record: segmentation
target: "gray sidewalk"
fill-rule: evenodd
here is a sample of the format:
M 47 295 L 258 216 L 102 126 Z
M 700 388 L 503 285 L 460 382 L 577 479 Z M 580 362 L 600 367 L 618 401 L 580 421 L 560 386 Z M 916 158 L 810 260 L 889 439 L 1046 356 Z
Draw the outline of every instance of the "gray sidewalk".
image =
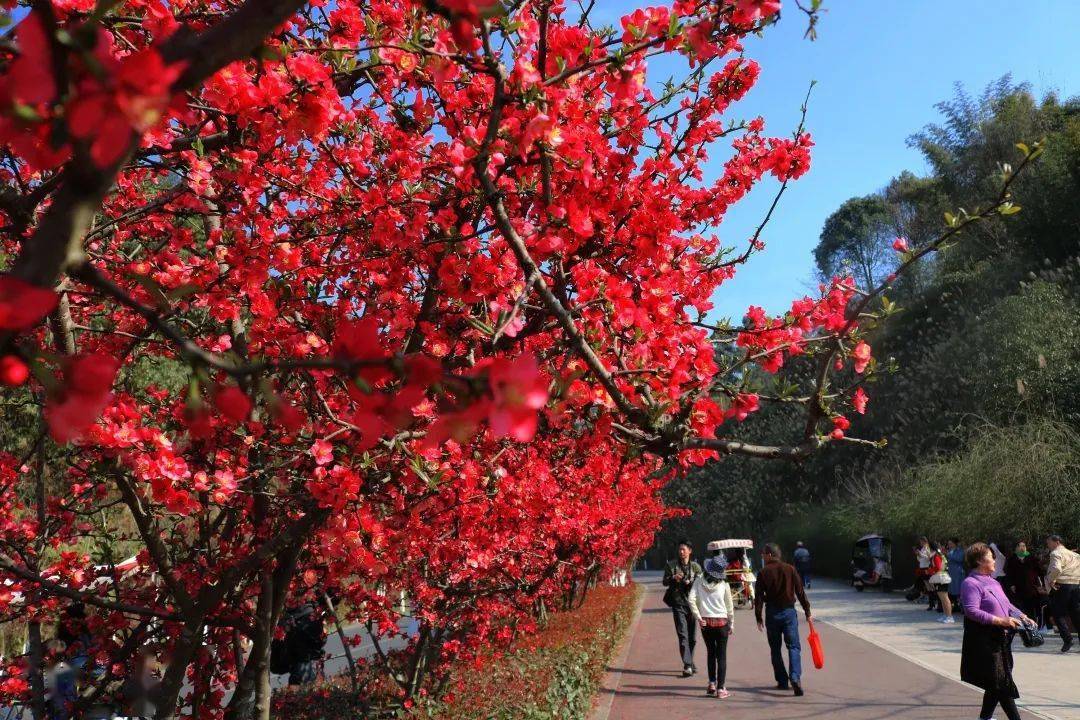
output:
M 925 611 L 925 602 L 908 603 L 900 592 L 885 594 L 875 590 L 859 593 L 845 583 L 815 578 L 809 595 L 815 614 L 840 629 L 918 664 L 945 677 L 959 680 L 961 645 L 963 632 L 960 617 L 955 625 L 945 625 L 935 622 L 940 614 Z M 1020 706 L 1052 720 L 1080 720 L 1080 651 L 1064 655 L 1059 652 L 1061 644 L 1057 636 L 1048 636 L 1046 644 L 1039 649 L 1027 649 L 1018 641 L 1014 644 L 1015 666 L 1014 677 L 1021 693 Z
M 727 686 L 733 695 L 724 701 L 705 696 L 706 677 L 682 678 L 671 613 L 663 604 L 659 572 L 634 574 L 635 580 L 645 586 L 644 600 L 627 647 L 615 658 L 603 680 L 591 720 L 823 720 L 972 720 L 978 716 L 981 693 L 822 621 L 817 624 L 827 654 L 824 669 L 813 669 L 809 652 L 804 643 L 804 698 L 776 689 L 765 636 L 756 630 L 752 609 L 736 610 L 735 632 L 729 641 Z M 699 643 L 695 656 L 704 671 L 705 648 Z M 1034 714 L 1022 712 L 1023 720 L 1035 720 Z M 805 639 L 807 627 L 801 624 L 801 637 Z

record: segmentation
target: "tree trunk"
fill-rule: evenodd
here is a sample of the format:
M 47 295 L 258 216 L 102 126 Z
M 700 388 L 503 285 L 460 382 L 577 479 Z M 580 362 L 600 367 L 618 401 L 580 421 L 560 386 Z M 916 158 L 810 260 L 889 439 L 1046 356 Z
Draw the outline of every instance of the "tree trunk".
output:
M 46 714 L 45 691 L 43 673 L 43 651 L 40 622 L 34 621 L 29 623 L 27 632 L 29 655 L 29 682 L 31 689 L 31 710 L 34 720 L 45 720 Z
M 281 553 L 274 571 L 265 568 L 260 576 L 260 592 L 256 609 L 256 630 L 252 647 L 241 673 L 235 692 L 226 709 L 226 720 L 270 720 L 271 693 L 269 661 L 270 647 L 287 597 L 288 589 L 294 575 L 303 545 L 301 539 Z
M 185 620 L 181 634 L 174 647 L 171 659 L 160 686 L 160 699 L 154 720 L 173 720 L 176 716 L 177 706 L 186 676 L 187 670 L 198 648 L 201 637 L 202 617 L 195 620 Z
M 359 690 L 355 664 L 352 652 L 338 617 L 333 603 L 329 595 L 324 592 L 323 599 L 326 607 L 333 619 L 336 632 L 342 644 L 344 653 L 348 664 L 350 675 L 351 687 L 354 694 L 358 694 Z
M 29 679 L 32 695 L 31 708 L 34 720 L 44 720 L 46 716 L 46 707 L 44 677 L 44 652 L 40 622 L 35 620 L 28 623 L 27 634 L 29 657 Z M 42 422 L 42 431 L 37 438 L 36 451 L 38 461 L 35 478 L 35 493 L 36 517 L 38 524 L 38 537 L 35 543 L 35 552 L 30 568 L 35 573 L 39 571 L 39 561 L 45 547 L 47 527 L 46 504 L 45 471 L 46 460 L 44 438 L 44 422 Z M 39 601 L 37 588 L 30 594 L 31 608 Z
M 269 685 L 269 652 L 276 625 L 273 610 L 274 582 L 272 574 L 268 571 L 263 573 L 260 579 L 260 590 L 256 610 L 256 629 L 251 650 L 241 673 L 233 695 L 226 709 L 225 720 L 251 720 L 261 716 L 257 709 L 258 701 L 263 680 Z M 267 703 L 267 718 L 269 708 Z

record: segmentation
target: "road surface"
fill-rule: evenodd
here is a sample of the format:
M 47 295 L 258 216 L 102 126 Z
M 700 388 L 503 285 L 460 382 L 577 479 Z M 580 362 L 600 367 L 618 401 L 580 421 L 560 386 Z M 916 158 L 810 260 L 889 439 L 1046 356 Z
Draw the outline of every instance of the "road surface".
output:
M 734 635 L 729 643 L 727 688 L 733 695 L 725 701 L 705 696 L 707 680 L 704 676 L 705 650 L 699 638 L 696 657 L 702 673 L 689 679 L 682 679 L 671 612 L 663 603 L 659 573 L 637 573 L 635 579 L 646 587 L 642 610 L 622 657 L 616 659 L 607 675 L 592 720 L 698 720 L 709 717 L 722 717 L 726 720 L 807 720 L 969 720 L 978 717 L 981 692 L 943 676 L 824 622 L 816 623 L 827 656 L 824 670 L 814 670 L 805 641 L 806 625 L 802 624 L 805 696 L 800 698 L 775 688 L 765 636 L 757 631 L 751 609 L 737 611 Z M 1034 720 L 1037 716 L 1024 712 L 1024 720 Z

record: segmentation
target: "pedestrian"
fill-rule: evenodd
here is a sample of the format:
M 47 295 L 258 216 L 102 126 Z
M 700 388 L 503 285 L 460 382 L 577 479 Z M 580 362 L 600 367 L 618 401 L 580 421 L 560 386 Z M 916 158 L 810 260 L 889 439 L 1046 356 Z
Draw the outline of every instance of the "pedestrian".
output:
M 133 664 L 132 674 L 122 683 L 121 692 L 129 720 L 136 718 L 150 718 L 155 716 L 161 690 L 161 666 L 150 653 L 143 651 L 137 654 Z
M 948 625 L 956 622 L 952 616 L 952 605 L 948 590 L 951 579 L 948 569 L 948 561 L 943 548 L 936 542 L 930 544 L 933 552 L 930 569 L 931 574 L 928 580 L 929 587 L 936 596 L 943 616 L 938 621 Z
M 54 645 L 58 651 L 59 661 L 52 669 L 53 691 L 50 697 L 50 720 L 67 720 L 73 717 L 72 709 L 79 696 L 79 685 L 93 672 L 91 667 L 93 639 L 89 629 L 85 606 L 80 602 L 74 602 L 63 610 L 57 624 Z
M 811 585 L 810 571 L 811 559 L 810 553 L 802 541 L 797 541 L 793 556 L 793 564 L 803 581 L 804 588 L 810 589 Z
M 977 543 L 966 549 L 967 564 L 973 569 L 962 584 L 962 602 L 965 615 L 961 662 L 961 680 L 984 690 L 980 720 L 992 720 L 995 709 L 999 704 L 1009 720 L 1021 720 L 1014 701 L 1020 696 L 1012 676 L 1013 660 L 1011 645 L 1015 629 L 1025 622 L 1031 622 L 1023 612 L 1009 601 L 1000 583 L 994 579 L 995 561 L 994 553 L 986 544 Z
M 1074 642 L 1068 623 L 1071 619 L 1073 631 L 1080 631 L 1080 555 L 1066 548 L 1060 536 L 1052 535 L 1045 542 L 1050 554 L 1045 586 L 1050 591 L 1049 606 L 1054 622 L 1063 641 L 1061 652 L 1069 652 Z
M 950 578 L 949 593 L 954 609 L 960 606 L 961 585 L 965 576 L 964 566 L 965 560 L 963 547 L 961 547 L 959 538 L 954 537 L 948 540 L 946 556 Z
M 763 554 L 764 566 L 757 577 L 755 600 L 755 616 L 758 629 L 767 633 L 775 679 L 779 689 L 793 689 L 795 696 L 803 696 L 803 689 L 801 683 L 801 649 L 798 617 L 794 606 L 797 598 L 803 609 L 808 622 L 811 618 L 811 611 L 801 579 L 793 566 L 782 561 L 780 548 L 775 544 L 764 545 Z M 781 651 L 781 640 L 788 648 L 788 668 L 785 667 Z
M 987 544 L 994 556 L 995 562 L 993 577 L 1005 587 L 1005 565 L 1007 560 L 1005 555 L 994 541 L 989 541 Z
M 698 671 L 693 658 L 696 641 L 696 626 L 691 613 L 689 601 L 689 593 L 695 581 L 702 573 L 701 567 L 692 560 L 692 549 L 688 541 L 679 542 L 677 550 L 678 558 L 669 562 L 666 567 L 662 582 L 666 589 L 663 600 L 672 610 L 683 670 L 683 677 L 689 677 Z
M 916 588 L 920 596 L 924 594 L 927 596 L 929 604 L 927 610 L 935 610 L 934 593 L 930 589 L 927 580 L 930 575 L 930 566 L 933 555 L 928 538 L 924 536 L 919 538 L 918 544 L 913 549 L 916 559 L 917 566 L 916 571 Z
M 1028 549 L 1025 541 L 1020 541 L 1015 544 L 1012 554 L 1007 558 L 1005 568 L 1005 577 L 1006 589 L 1011 601 L 1030 617 L 1038 621 L 1041 616 L 1040 605 L 1042 578 L 1042 573 L 1037 559 Z
M 305 602 L 287 613 L 285 642 L 289 661 L 289 671 L 288 686 L 296 687 L 314 682 L 318 674 L 318 666 L 324 655 L 326 638 L 320 605 L 314 602 Z
M 689 604 L 692 615 L 701 628 L 701 634 L 707 650 L 707 672 L 709 681 L 706 692 L 710 696 L 726 699 L 731 695 L 726 688 L 727 645 L 729 636 L 734 631 L 734 602 L 731 588 L 725 580 L 725 565 L 721 556 L 706 559 L 703 572 L 695 581 L 689 593 Z

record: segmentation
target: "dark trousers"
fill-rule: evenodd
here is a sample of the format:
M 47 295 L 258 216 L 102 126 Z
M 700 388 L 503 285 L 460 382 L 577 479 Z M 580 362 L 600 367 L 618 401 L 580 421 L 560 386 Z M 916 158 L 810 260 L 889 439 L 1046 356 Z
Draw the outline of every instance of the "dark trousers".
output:
M 809 588 L 811 584 L 810 569 L 810 564 L 808 560 L 807 562 L 795 562 L 795 568 L 801 579 L 805 588 Z
M 1061 637 L 1066 641 L 1071 641 L 1071 633 L 1067 630 L 1066 617 L 1072 621 L 1074 631 L 1080 632 L 1080 585 L 1061 585 L 1050 595 L 1050 610 Z
M 794 607 L 774 609 L 766 607 L 765 624 L 776 682 L 782 686 L 786 686 L 791 682 L 800 683 L 801 675 L 801 645 L 799 637 L 799 626 L 797 613 Z M 788 653 L 788 667 L 785 666 L 781 650 L 781 643 L 787 646 Z
M 994 711 L 999 704 L 1006 716 L 1007 720 L 1021 720 L 1014 699 L 1007 696 L 999 696 L 995 692 L 987 690 L 984 694 L 980 716 L 981 719 L 985 720 L 993 718 Z
M 696 643 L 696 623 L 691 614 L 689 606 L 675 606 L 672 610 L 678 640 L 680 656 L 684 667 L 694 666 L 693 655 Z
M 707 669 L 709 682 L 716 684 L 718 688 L 724 688 L 726 683 L 727 647 L 730 629 L 727 625 L 723 627 L 705 627 L 701 629 L 702 638 L 705 644 L 707 652 Z
M 1027 616 L 1031 618 L 1042 627 L 1045 621 L 1044 612 L 1046 601 L 1045 596 L 1039 595 L 1032 595 L 1034 596 L 1019 597 L 1015 603 Z

